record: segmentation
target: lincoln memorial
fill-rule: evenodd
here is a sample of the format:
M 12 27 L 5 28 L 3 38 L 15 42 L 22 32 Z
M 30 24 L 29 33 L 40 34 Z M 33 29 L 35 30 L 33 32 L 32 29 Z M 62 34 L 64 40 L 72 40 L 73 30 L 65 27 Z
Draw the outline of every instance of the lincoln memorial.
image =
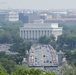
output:
M 50 36 L 53 34 L 56 38 L 56 40 L 58 36 L 62 34 L 62 27 L 58 27 L 58 23 L 50 23 L 52 24 L 48 23 L 27 23 L 29 24 L 24 24 L 24 27 L 21 27 L 20 30 L 20 37 L 26 40 L 38 40 L 40 37 L 45 35 L 49 37 Z

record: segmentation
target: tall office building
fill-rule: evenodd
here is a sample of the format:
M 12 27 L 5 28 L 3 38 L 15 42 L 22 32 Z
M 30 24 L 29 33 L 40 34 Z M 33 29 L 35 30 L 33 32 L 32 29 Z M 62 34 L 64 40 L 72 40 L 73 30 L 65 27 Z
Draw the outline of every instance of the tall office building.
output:
M 34 23 L 34 20 L 39 20 L 40 18 L 39 19 L 39 14 L 34 12 L 30 13 L 31 12 L 27 13 L 23 12 L 24 13 L 19 13 L 19 20 L 23 21 L 25 23 Z

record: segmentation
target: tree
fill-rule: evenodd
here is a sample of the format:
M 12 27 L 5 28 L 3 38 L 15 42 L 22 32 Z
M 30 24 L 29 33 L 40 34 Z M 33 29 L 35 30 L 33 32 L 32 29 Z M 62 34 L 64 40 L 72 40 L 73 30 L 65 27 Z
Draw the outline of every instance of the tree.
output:
M 55 50 L 56 46 L 56 40 L 54 39 L 56 39 L 53 34 L 52 36 L 51 34 L 50 39 L 51 40 L 50 43 L 53 47 Z
M 6 69 L 8 73 L 10 73 L 16 70 L 17 68 L 16 64 L 13 60 L 9 60 L 5 58 L 0 58 L 0 64 Z
M 7 56 L 6 55 L 5 51 L 1 51 L 3 52 L 0 52 L 0 58 Z
M 43 73 L 40 69 L 36 69 L 34 73 L 36 75 L 43 75 Z
M 0 75 L 8 75 L 8 74 L 5 69 L 1 66 L 0 67 Z
M 14 52 L 18 52 L 20 55 L 25 57 L 26 55 L 27 46 L 26 43 L 13 43 L 12 47 L 11 45 L 10 51 Z
M 51 40 L 50 41 L 50 37 L 48 37 L 45 35 L 39 38 L 39 43 L 44 44 L 50 44 Z
M 0 36 L 0 43 L 12 43 L 12 38 L 10 34 L 6 33 L 1 33 Z
M 14 22 L 6 21 L 0 20 L 0 26 L 6 26 L 10 25 L 10 26 L 14 25 L 12 26 L 18 26 L 16 25 L 21 26 L 23 25 L 23 22 L 22 21 L 18 21 Z
M 57 43 L 59 49 L 63 49 L 65 43 L 66 35 L 67 34 L 63 34 L 63 35 L 58 36 Z
M 17 71 L 12 73 L 11 75 L 56 75 L 54 72 L 45 72 L 45 74 L 44 74 L 42 70 L 38 69 L 21 69 L 17 70 Z
M 21 63 L 23 59 L 23 56 L 19 55 L 21 54 L 18 54 L 14 55 L 6 55 L 3 57 L 9 59 L 7 60 L 12 60 L 17 64 L 19 64 L 19 61 Z
M 24 41 L 26 42 L 18 43 L 13 43 L 13 44 L 10 49 L 10 51 L 14 52 L 18 52 L 21 56 L 26 57 L 26 50 L 30 50 L 32 43 L 31 41 Z
M 21 56 L 26 57 L 26 52 L 27 48 L 25 43 L 22 43 L 21 46 L 18 51 L 19 52 Z
M 54 36 L 52 35 L 49 37 L 48 37 L 44 35 L 45 36 L 40 37 L 38 42 L 41 44 L 51 44 L 55 49 L 56 47 L 56 41 Z
M 32 46 L 32 42 L 30 41 L 25 41 L 26 46 L 27 50 L 30 50 L 31 46 Z
M 76 75 L 76 67 L 72 67 L 70 70 L 70 68 L 66 70 L 66 72 L 62 75 Z
M 0 41 L 4 43 L 7 43 L 5 42 L 4 42 L 6 38 L 7 41 L 10 41 L 13 43 L 20 43 L 24 41 L 20 38 L 19 27 L 21 26 L 17 25 L 9 25 L 8 23 L 8 25 L 0 27 Z M 10 42 L 6 42 L 8 43 Z M 13 41 L 11 41 L 11 40 L 12 40 Z
M 75 48 L 76 42 L 76 34 L 69 34 L 66 36 L 65 43 L 65 44 L 69 46 L 69 48 Z
M 44 74 L 47 75 L 57 75 L 57 74 L 51 71 L 48 71 Z
M 68 34 L 62 34 L 62 35 L 58 37 L 57 41 L 58 49 L 67 49 L 65 48 L 70 49 L 74 49 L 76 46 L 76 34 L 70 33 Z
M 65 51 L 65 55 L 69 64 L 71 64 L 71 65 L 76 67 L 76 51 L 74 50 L 71 51 L 67 50 Z

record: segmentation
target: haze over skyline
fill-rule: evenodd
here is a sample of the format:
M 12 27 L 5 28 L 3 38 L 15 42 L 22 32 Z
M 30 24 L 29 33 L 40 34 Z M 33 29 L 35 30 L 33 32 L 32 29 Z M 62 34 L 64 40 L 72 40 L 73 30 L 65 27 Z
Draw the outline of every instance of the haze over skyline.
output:
M 35 9 L 40 10 L 53 9 L 76 9 L 76 0 L 0 0 L 0 9 L 6 9 L 10 8 L 15 9 L 32 9 L 37 10 Z

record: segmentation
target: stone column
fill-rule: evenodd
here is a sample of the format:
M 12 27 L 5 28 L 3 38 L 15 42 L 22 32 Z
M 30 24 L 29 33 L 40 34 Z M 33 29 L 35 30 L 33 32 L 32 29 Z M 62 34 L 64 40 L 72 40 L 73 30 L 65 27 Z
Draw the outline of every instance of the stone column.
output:
M 42 35 L 42 31 L 40 29 L 40 38 Z
M 38 38 L 37 37 L 37 33 L 35 29 L 34 31 L 34 39 Z
M 24 40 L 24 30 L 22 30 L 22 37 Z
M 42 31 L 42 37 L 43 35 L 43 29 Z
M 46 31 L 47 30 L 44 31 L 45 33 L 44 35 L 46 35 Z
M 29 30 L 29 39 L 31 39 L 31 30 Z
M 25 38 L 25 29 L 24 31 L 24 40 Z
M 45 34 L 45 29 L 43 32 L 43 37 Z
M 36 41 L 37 39 L 37 29 L 36 31 Z
M 34 29 L 32 32 L 32 39 L 34 39 Z
M 30 39 L 30 31 L 28 29 L 28 39 Z
M 40 37 L 40 29 L 39 31 L 39 39 Z
M 33 39 L 33 30 L 31 30 L 31 39 Z
M 39 39 L 39 31 L 37 29 L 37 39 Z
M 48 32 L 48 36 L 50 36 L 50 29 Z
M 48 36 L 48 30 L 46 30 L 46 36 Z
M 25 39 L 27 39 L 27 31 L 25 31 Z
M 28 29 L 27 31 L 27 40 L 28 38 Z

